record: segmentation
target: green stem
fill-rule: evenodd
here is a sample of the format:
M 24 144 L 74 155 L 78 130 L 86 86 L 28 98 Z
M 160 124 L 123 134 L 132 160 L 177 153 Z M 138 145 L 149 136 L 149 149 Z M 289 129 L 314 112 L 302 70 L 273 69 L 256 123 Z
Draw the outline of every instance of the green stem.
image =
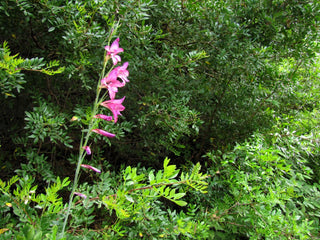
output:
M 106 57 L 104 57 L 104 63 L 103 68 L 99 81 L 97 85 L 95 102 L 94 102 L 92 114 L 89 124 L 87 133 L 86 134 L 85 138 L 84 139 L 82 134 L 82 136 L 79 149 L 79 154 L 73 185 L 72 190 L 69 197 L 69 201 L 67 211 L 65 217 L 63 226 L 62 231 L 62 238 L 64 234 L 70 213 L 73 201 L 74 196 L 74 192 L 75 192 L 78 185 L 78 183 L 80 175 L 80 171 L 81 165 L 86 154 L 85 151 L 82 147 L 87 145 L 91 134 L 91 130 L 93 129 L 96 120 L 93 118 L 97 113 L 100 102 L 104 99 L 106 95 L 104 94 L 101 101 L 100 97 L 99 99 L 101 90 L 100 86 L 100 82 L 101 80 L 104 76 L 107 63 Z
M 83 143 L 83 137 L 82 135 L 81 141 L 78 160 L 75 174 L 74 181 L 71 193 L 70 193 L 68 206 L 62 230 L 62 237 L 63 237 L 70 213 L 73 201 L 74 193 L 78 185 L 79 178 L 81 165 L 85 156 L 85 151 L 82 147 L 87 145 L 89 138 L 91 134 L 91 128 L 93 127 L 94 123 L 93 118 L 91 118 L 87 133 Z M 95 104 L 94 109 L 93 113 L 94 112 L 96 112 L 97 107 Z

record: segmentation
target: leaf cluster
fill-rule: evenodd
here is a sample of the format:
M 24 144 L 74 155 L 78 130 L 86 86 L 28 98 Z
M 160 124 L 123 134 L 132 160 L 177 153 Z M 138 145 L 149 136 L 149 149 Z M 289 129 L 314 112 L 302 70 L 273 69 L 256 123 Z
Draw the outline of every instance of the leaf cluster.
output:
M 4 226 L 3 231 L 0 236 L 0 239 L 7 239 L 12 238 L 24 240 L 39 239 L 55 239 L 59 224 L 59 215 L 61 218 L 64 205 L 63 200 L 57 193 L 70 184 L 67 177 L 61 181 L 59 177 L 55 180 L 57 181 L 46 188 L 44 193 L 37 193 L 37 185 L 34 185 L 34 179 L 28 177 L 20 178 L 18 176 L 14 176 L 7 182 L 0 180 L 0 190 L 2 194 L 0 198 L 1 208 L 1 225 Z M 53 234 L 48 233 L 52 231 Z
M 46 64 L 43 58 L 38 58 L 24 59 L 18 56 L 19 54 L 12 55 L 9 47 L 8 42 L 4 41 L 3 46 L 0 50 L 0 68 L 1 80 L 0 84 L 1 88 L 1 93 L 5 95 L 5 96 L 9 96 L 14 97 L 13 91 L 15 90 L 19 93 L 22 88 L 24 83 L 27 81 L 24 78 L 24 74 L 20 71 L 37 71 L 49 75 L 53 75 L 61 73 L 64 71 L 64 67 L 60 67 L 59 66 L 59 61 L 55 60 L 51 61 Z M 56 67 L 60 68 L 55 69 Z
M 126 236 L 131 240 L 140 235 L 156 234 L 160 237 L 172 236 L 195 236 L 195 232 L 208 227 L 203 223 L 198 227 L 196 222 L 191 220 L 187 225 L 184 221 L 189 219 L 187 215 L 182 212 L 172 211 L 167 212 L 160 206 L 165 204 L 164 198 L 182 207 L 188 204 L 182 200 L 188 190 L 181 186 L 189 186 L 197 191 L 205 192 L 207 184 L 205 180 L 208 176 L 200 172 L 200 164 L 195 165 L 191 173 L 181 173 L 181 179 L 177 179 L 180 171 L 173 165 L 169 165 L 169 159 L 164 159 L 163 170 L 158 171 L 134 168 L 128 166 L 119 176 L 111 175 L 107 172 L 102 174 L 99 181 L 93 187 L 83 183 L 79 188 L 89 197 L 82 201 L 76 198 L 76 205 L 70 220 L 70 233 L 67 239 L 78 239 L 74 233 L 87 231 L 94 238 L 112 236 L 117 239 Z M 1 204 L 2 224 L 4 228 L 4 233 L 0 234 L 0 238 L 14 236 L 18 239 L 47 239 L 58 236 L 57 232 L 61 227 L 66 207 L 58 193 L 68 186 L 70 182 L 66 177 L 62 182 L 59 177 L 45 189 L 43 193 L 38 192 L 38 187 L 34 183 L 34 179 L 27 176 L 23 178 L 16 176 L 6 182 L 0 181 L 0 189 L 3 194 L 0 199 Z M 166 220 L 167 224 L 157 227 L 171 226 L 163 233 L 155 232 L 157 223 L 153 223 L 153 229 L 144 228 L 142 232 L 141 225 L 149 224 L 150 218 Z M 99 228 L 91 226 L 96 220 L 99 215 L 103 218 L 103 227 Z M 102 215 L 98 213 L 97 209 L 104 212 Z M 127 224 L 132 225 L 129 229 Z M 14 222 L 19 224 L 13 226 Z M 176 224 L 176 228 L 171 225 Z
M 6 193 L 1 198 L 0 238 L 41 239 L 55 239 L 63 217 L 60 198 L 51 199 L 52 209 L 45 205 L 45 185 L 61 176 L 71 175 L 78 150 L 77 143 L 92 114 L 93 89 L 96 85 L 103 60 L 104 47 L 111 32 L 120 39 L 120 46 L 126 50 L 120 56 L 129 61 L 130 83 L 122 94 L 126 96 L 126 109 L 117 125 L 97 122 L 104 129 L 117 134 L 117 138 L 105 142 L 100 135 L 95 138 L 94 154 L 85 160 L 107 171 L 98 177 L 92 173 L 82 174 L 79 190 L 89 197 L 85 200 L 76 198 L 67 239 L 154 239 L 158 238 L 173 239 L 237 239 L 244 238 L 263 239 L 310 239 L 319 237 L 319 120 L 319 61 L 315 57 L 318 50 L 320 4 L 316 1 L 271 0 L 215 0 L 205 1 L 177 0 L 159 1 L 143 0 L 113 1 L 109 0 L 51 1 L 6 0 L 0 2 L 0 64 L 0 107 L 2 111 L 0 125 L 1 166 L 8 185 L 1 185 Z M 202 162 L 208 172 L 202 176 L 199 165 L 191 163 Z M 161 164 L 168 155 L 176 165 Z M 20 185 L 16 196 L 8 186 Z M 21 182 L 9 178 L 15 170 Z M 122 164 L 128 166 L 120 173 L 116 171 Z M 146 171 L 140 164 L 155 167 Z M 180 173 L 179 168 L 191 169 Z M 74 116 L 78 117 L 76 121 L 69 121 Z M 121 25 L 115 33 L 115 25 Z M 205 153 L 208 158 L 201 158 Z
M 317 239 L 319 235 L 319 216 L 318 211 L 320 206 L 316 199 L 320 197 L 319 177 L 317 168 L 318 164 L 314 157 L 319 156 L 318 127 L 313 127 L 311 133 L 307 127 L 315 126 L 316 122 L 310 122 L 301 129 L 301 125 L 304 121 L 306 113 L 297 115 L 288 122 L 288 118 L 284 116 L 278 118 L 278 122 L 269 133 L 263 134 L 256 133 L 247 141 L 237 145 L 234 149 L 225 153 L 211 152 L 208 156 L 213 162 L 214 179 L 212 183 L 213 191 L 221 194 L 215 199 L 215 203 L 210 213 L 212 217 L 211 222 L 217 230 L 223 230 L 226 236 L 231 233 L 244 234 L 253 238 L 266 237 L 272 239 Z M 307 115 L 313 115 L 310 111 Z

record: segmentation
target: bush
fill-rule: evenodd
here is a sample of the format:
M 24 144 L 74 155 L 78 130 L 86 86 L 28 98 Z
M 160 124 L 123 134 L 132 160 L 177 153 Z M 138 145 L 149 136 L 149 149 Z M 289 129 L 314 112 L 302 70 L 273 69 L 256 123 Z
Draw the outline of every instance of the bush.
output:
M 62 223 L 66 227 L 68 239 L 121 238 L 131 239 L 142 238 L 202 239 L 215 238 L 317 238 L 319 222 L 317 198 L 319 194 L 318 112 L 319 108 L 319 65 L 317 61 L 320 4 L 314 1 L 279 0 L 205 1 L 178 0 L 162 1 L 141 0 L 115 1 L 108 0 L 64 1 L 45 1 L 7 0 L 0 3 L 0 88 L 0 105 L 1 111 L 0 136 L 2 180 L 1 213 L 3 219 L 0 231 L 0 238 L 37 239 L 53 239 L 62 232 Z M 120 58 L 129 62 L 130 82 L 127 88 L 117 93 L 117 100 L 125 96 L 126 108 L 117 124 L 94 119 L 99 101 L 93 91 L 102 78 L 111 72 L 105 72 L 106 62 L 103 46 L 110 44 L 111 39 L 120 37 L 123 51 Z M 83 159 L 105 170 L 98 178 L 95 174 L 77 176 Z M 96 134 L 88 141 L 91 131 L 98 127 L 116 135 L 112 140 Z M 210 182 L 208 195 L 199 194 L 189 189 L 204 190 L 205 180 Z M 199 162 L 206 167 L 207 174 L 200 174 Z M 88 195 L 87 199 L 73 198 L 75 190 L 81 196 Z M 163 168 L 176 173 L 165 177 Z M 95 153 L 86 157 L 87 146 Z M 75 176 L 72 187 L 66 178 Z M 185 206 L 183 195 L 190 204 Z M 46 202 L 57 208 L 47 207 Z M 70 191 L 72 197 L 67 201 Z
M 237 145 L 232 151 L 224 153 L 212 152 L 207 154 L 213 165 L 211 171 L 214 176 L 209 187 L 212 195 L 208 197 L 207 204 L 213 207 L 208 214 L 212 217 L 208 220 L 216 230 L 221 230 L 220 235 L 227 236 L 231 233 L 242 234 L 254 239 L 266 238 L 271 239 L 317 239 L 319 235 L 319 205 L 317 199 L 320 195 L 319 174 L 319 126 L 319 119 L 316 112 L 303 112 L 289 118 L 285 116 L 278 118 L 278 122 L 271 131 L 264 134 L 254 134 L 249 140 Z M 314 120 L 306 122 L 309 117 Z

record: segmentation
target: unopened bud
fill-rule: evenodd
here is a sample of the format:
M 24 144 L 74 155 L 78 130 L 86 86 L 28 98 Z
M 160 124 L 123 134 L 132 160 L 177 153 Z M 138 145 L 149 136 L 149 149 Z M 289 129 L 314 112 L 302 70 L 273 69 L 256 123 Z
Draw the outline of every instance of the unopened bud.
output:
M 69 121 L 76 121 L 80 119 L 77 117 L 77 116 L 73 116 L 71 120 Z

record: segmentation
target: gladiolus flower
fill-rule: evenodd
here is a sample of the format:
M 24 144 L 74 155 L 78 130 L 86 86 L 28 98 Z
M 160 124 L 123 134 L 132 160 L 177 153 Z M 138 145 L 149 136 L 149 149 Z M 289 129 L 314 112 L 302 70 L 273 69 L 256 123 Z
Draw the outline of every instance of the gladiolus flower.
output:
M 105 50 L 107 51 L 107 57 L 108 55 L 110 56 L 112 60 L 114 65 L 115 65 L 119 62 L 121 61 L 121 57 L 118 55 L 117 54 L 124 51 L 122 48 L 119 48 L 119 38 L 118 38 L 110 45 L 112 46 L 105 46 Z
M 110 99 L 114 99 L 115 97 L 116 92 L 118 92 L 118 88 L 121 87 L 122 87 L 126 84 L 121 82 L 117 80 L 118 76 L 118 71 L 117 69 L 113 69 L 108 75 L 108 76 L 102 79 L 101 82 L 101 87 L 103 88 L 107 88 L 109 93 Z
M 129 71 L 127 69 L 129 63 L 127 62 L 125 62 L 122 66 L 116 67 L 114 70 L 118 71 L 117 72 L 118 77 L 122 79 L 122 80 L 125 85 L 125 82 L 129 82 L 128 78 L 127 78 L 129 75 Z
M 123 100 L 124 102 L 125 97 L 121 98 L 123 99 L 112 99 L 101 103 L 101 105 L 111 110 L 113 114 L 114 118 L 114 122 L 116 123 L 118 118 L 118 115 L 121 115 L 120 111 L 122 111 L 126 108 L 122 105 Z
M 99 134 L 110 138 L 115 137 L 115 134 L 110 133 L 106 131 L 99 129 L 93 129 L 92 131 Z
M 86 195 L 78 192 L 74 192 L 74 194 L 83 198 L 85 199 L 88 197 Z
M 102 171 L 90 165 L 82 164 L 80 165 L 85 168 L 90 169 L 98 173 L 102 173 L 100 172 Z
M 102 119 L 108 121 L 112 121 L 112 116 L 109 116 L 101 114 L 98 114 L 93 117 L 96 118 Z

